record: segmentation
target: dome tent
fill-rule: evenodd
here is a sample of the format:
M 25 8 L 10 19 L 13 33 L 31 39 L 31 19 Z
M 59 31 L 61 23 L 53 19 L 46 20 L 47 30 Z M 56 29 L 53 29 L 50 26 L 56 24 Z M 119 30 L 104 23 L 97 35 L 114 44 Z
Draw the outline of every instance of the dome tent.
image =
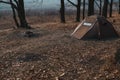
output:
M 77 26 L 77 27 L 71 35 L 72 36 L 78 39 L 103 39 L 110 38 L 119 37 L 119 36 L 111 23 L 103 17 L 101 16 L 90 16 L 86 18 Z

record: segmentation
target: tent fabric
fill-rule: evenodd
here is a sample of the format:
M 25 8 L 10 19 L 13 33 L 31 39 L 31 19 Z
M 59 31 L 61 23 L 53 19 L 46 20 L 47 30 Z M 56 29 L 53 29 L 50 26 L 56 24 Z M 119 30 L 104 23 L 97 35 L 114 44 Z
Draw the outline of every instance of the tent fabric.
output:
M 89 17 L 84 19 L 77 27 L 71 35 L 76 38 L 79 39 L 94 39 L 92 38 L 100 39 L 104 39 L 108 38 L 119 37 L 112 24 L 107 20 L 103 17 L 99 16 L 89 16 Z

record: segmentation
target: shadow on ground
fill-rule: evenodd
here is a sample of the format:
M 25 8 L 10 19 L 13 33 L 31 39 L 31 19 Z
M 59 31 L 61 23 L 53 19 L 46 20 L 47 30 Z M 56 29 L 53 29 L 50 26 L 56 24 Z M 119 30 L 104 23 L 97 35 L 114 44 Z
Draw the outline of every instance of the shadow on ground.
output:
M 39 54 L 31 53 L 26 53 L 21 55 L 16 59 L 21 62 L 25 62 L 36 61 L 47 60 L 47 57 L 43 55 Z

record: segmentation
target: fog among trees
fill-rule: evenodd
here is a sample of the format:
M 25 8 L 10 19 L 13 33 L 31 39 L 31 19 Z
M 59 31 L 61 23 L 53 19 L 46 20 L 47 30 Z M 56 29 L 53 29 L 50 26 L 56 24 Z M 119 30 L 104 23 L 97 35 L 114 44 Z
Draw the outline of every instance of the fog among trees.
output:
M 95 15 L 95 11 L 96 13 L 96 7 L 98 8 L 99 14 L 96 14 L 97 15 L 101 15 L 105 17 L 108 17 L 108 13 L 109 13 L 109 17 L 112 17 L 113 7 L 113 5 L 117 5 L 115 4 L 114 4 L 113 0 L 91 0 L 93 1 L 89 0 L 88 1 L 86 0 L 75 0 L 77 1 L 73 0 L 75 1 L 69 0 L 59 0 L 60 6 L 59 10 L 60 16 L 60 18 L 61 22 L 65 23 L 66 22 L 65 19 L 65 15 L 66 7 L 68 8 L 69 5 L 72 9 L 71 5 L 72 6 L 76 9 L 76 20 L 74 20 L 78 22 L 83 19 L 84 19 L 85 15 L 86 17 L 86 12 L 88 16 Z M 25 10 L 26 10 L 24 5 L 24 3 L 25 5 L 24 0 L 0 0 L 1 5 L 2 4 L 6 4 L 10 5 L 13 13 L 13 18 L 17 27 L 31 28 L 29 27 L 31 26 L 28 26 L 25 16 Z M 34 3 L 32 4 L 37 4 L 38 1 L 40 6 L 41 5 L 42 6 L 44 2 L 44 0 L 36 0 L 32 2 Z M 118 13 L 120 13 L 120 5 L 119 7 L 120 0 L 116 1 L 118 0 L 115 1 L 118 2 L 118 6 L 115 7 L 118 8 Z M 15 18 L 18 16 L 19 19 Z M 66 4 L 66 2 L 68 3 L 70 4 Z M 82 16 L 83 18 L 80 17 Z M 49 6 L 51 6 L 50 4 Z

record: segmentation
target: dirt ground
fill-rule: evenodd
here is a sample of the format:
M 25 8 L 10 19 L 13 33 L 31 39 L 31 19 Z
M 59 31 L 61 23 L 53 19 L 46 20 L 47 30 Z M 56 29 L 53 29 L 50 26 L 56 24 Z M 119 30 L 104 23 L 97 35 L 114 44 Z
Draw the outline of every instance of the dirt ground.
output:
M 5 17 L 0 19 L 0 72 L 0 80 L 120 80 L 120 64 L 115 62 L 115 54 L 119 52 L 120 46 L 120 40 L 119 38 L 110 40 L 78 40 L 70 36 L 70 35 L 79 23 L 77 23 L 73 21 L 68 21 L 68 22 L 64 24 L 60 23 L 58 19 L 56 21 L 56 17 L 52 17 L 52 21 L 48 18 L 46 22 L 45 21 L 41 21 L 40 18 L 34 17 L 29 17 L 28 20 L 29 23 L 34 29 L 29 30 L 33 32 L 37 36 L 31 37 L 25 37 L 24 35 L 25 31 L 29 31 L 27 30 L 22 29 L 16 30 L 18 29 L 13 29 L 14 23 L 11 18 Z M 116 17 L 109 18 L 109 19 L 114 25 L 119 34 L 120 30 L 120 17 L 119 15 Z

